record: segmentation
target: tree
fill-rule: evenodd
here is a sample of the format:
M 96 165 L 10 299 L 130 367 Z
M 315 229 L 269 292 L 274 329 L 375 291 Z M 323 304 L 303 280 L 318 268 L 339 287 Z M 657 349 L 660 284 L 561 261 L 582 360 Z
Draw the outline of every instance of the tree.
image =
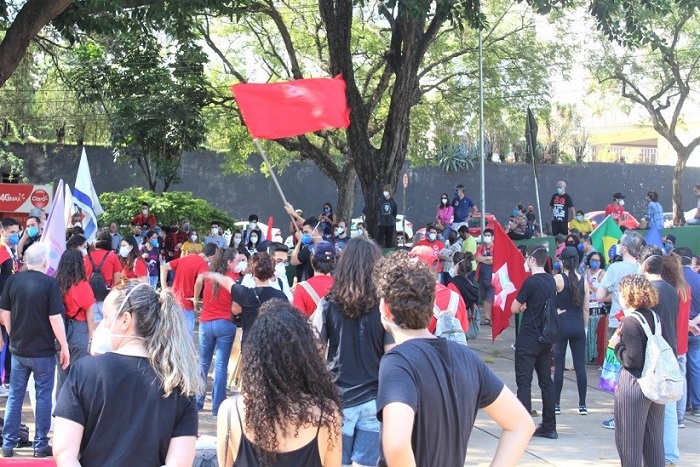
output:
M 648 115 L 654 128 L 671 146 L 677 154 L 672 187 L 674 220 L 674 225 L 683 225 L 685 221 L 682 206 L 681 181 L 689 157 L 700 144 L 700 135 L 690 138 L 684 134 L 684 106 L 697 104 L 690 93 L 700 82 L 698 64 L 700 60 L 700 19 L 697 14 L 697 6 L 694 2 L 680 3 L 655 1 L 657 9 L 644 8 L 644 0 L 628 2 L 637 5 L 638 9 L 624 12 L 614 10 L 618 15 L 629 14 L 631 22 L 637 25 L 637 30 L 629 39 L 621 41 L 624 47 L 619 47 L 614 44 L 604 43 L 604 59 L 592 66 L 598 80 L 619 87 L 621 96 L 642 107 Z

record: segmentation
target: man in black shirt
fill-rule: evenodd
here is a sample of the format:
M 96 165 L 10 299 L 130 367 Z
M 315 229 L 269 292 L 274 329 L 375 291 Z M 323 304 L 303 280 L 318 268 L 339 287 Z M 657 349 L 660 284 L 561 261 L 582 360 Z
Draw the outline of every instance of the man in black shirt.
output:
M 546 249 L 540 245 L 531 245 L 527 250 L 525 266 L 533 275 L 526 279 L 512 304 L 511 311 L 516 314 L 523 313 L 515 345 L 515 372 L 518 398 L 527 411 L 531 413 L 531 388 L 533 369 L 537 372 L 538 383 L 542 393 L 543 408 L 542 415 L 542 422 L 533 435 L 553 439 L 557 439 L 555 408 L 555 391 L 551 373 L 551 359 L 552 343 L 541 343 L 540 338 L 544 325 L 544 310 L 546 302 L 556 298 L 556 285 L 553 277 L 545 272 L 544 268 L 547 258 Z
M 433 314 L 436 277 L 426 262 L 413 260 L 405 251 L 397 251 L 379 260 L 375 266 L 374 274 L 381 318 L 387 331 L 393 335 L 397 345 L 383 356 L 380 362 L 377 402 L 378 419 L 382 422 L 381 429 L 382 455 L 378 465 L 460 467 L 464 465 L 467 447 L 477 410 L 481 408 L 504 429 L 493 460 L 493 465 L 516 465 L 523 453 L 534 429 L 532 420 L 515 396 L 472 350 L 465 346 L 430 333 L 427 328 Z
M 556 193 L 551 196 L 550 206 L 552 209 L 552 235 L 555 236 L 559 234 L 566 235 L 568 234 L 568 222 L 570 218 L 573 219 L 575 215 L 575 208 L 571 196 L 566 191 L 566 183 L 560 180 L 557 184 Z
M 36 394 L 36 426 L 34 442 L 34 457 L 46 457 L 52 455 L 48 434 L 51 422 L 52 396 L 56 359 L 55 338 L 60 346 L 59 361 L 63 369 L 67 368 L 70 360 L 63 319 L 64 308 L 57 280 L 44 274 L 49 264 L 49 249 L 45 244 L 37 243 L 28 248 L 25 255 L 27 270 L 14 275 L 7 280 L 0 301 L 0 315 L 11 337 L 9 348 L 12 354 L 12 371 L 10 377 L 10 391 L 6 407 L 3 434 L 2 457 L 12 457 L 14 448 L 17 444 L 24 396 L 30 372 L 34 374 Z
M 383 187 L 383 197 L 377 202 L 378 220 L 377 234 L 375 240 L 381 248 L 390 248 L 394 246 L 396 228 L 397 204 L 393 197 L 390 184 Z

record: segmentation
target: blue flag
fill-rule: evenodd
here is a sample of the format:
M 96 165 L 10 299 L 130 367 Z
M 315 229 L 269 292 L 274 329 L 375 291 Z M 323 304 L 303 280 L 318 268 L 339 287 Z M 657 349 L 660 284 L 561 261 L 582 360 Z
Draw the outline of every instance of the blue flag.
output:
M 78 208 L 82 216 L 81 224 L 87 240 L 91 241 L 95 238 L 98 228 L 97 221 L 97 217 L 104 212 L 100 204 L 92 182 L 86 153 L 84 147 L 83 149 L 73 192 L 73 202 Z
M 660 247 L 663 251 L 664 245 L 661 237 L 661 233 L 660 229 L 657 224 L 652 224 L 652 226 L 645 238 L 646 244 Z

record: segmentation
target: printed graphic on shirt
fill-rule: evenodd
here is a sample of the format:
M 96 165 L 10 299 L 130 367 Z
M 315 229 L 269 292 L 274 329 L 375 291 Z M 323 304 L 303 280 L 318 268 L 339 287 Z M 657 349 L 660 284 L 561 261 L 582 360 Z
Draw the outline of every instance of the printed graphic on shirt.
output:
M 391 202 L 390 204 L 387 200 L 386 202 L 383 202 L 381 206 L 381 214 L 384 215 L 391 215 Z
M 553 207 L 552 205 L 553 218 L 557 220 L 563 220 L 567 217 L 566 214 L 566 207 L 567 201 L 564 196 L 557 196 L 553 198 Z

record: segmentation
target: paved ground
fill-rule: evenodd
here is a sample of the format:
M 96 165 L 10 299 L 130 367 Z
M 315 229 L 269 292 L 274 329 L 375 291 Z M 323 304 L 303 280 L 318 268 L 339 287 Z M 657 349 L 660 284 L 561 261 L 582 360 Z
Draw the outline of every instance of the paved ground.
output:
M 553 440 L 538 438 L 532 439 L 519 465 L 526 466 L 557 465 L 568 466 L 620 465 L 614 443 L 614 432 L 601 427 L 601 422 L 611 417 L 614 397 L 597 389 L 599 374 L 596 366 L 587 366 L 588 388 L 587 403 L 590 415 L 580 416 L 577 412 L 578 400 L 574 372 L 566 371 L 562 399 L 562 414 L 557 419 L 559 439 Z M 511 389 L 515 389 L 513 357 L 514 353 L 510 346 L 514 339 L 513 329 L 506 330 L 493 345 L 490 341 L 490 328 L 483 327 L 481 336 L 470 345 L 505 382 Z M 471 436 L 465 466 L 488 465 L 496 449 L 499 432 L 497 425 L 480 413 Z M 700 418 L 686 413 L 686 428 L 679 430 L 679 443 L 682 458 L 677 466 L 700 466 Z M 206 410 L 200 414 L 200 434 L 215 435 L 215 420 Z M 33 417 L 27 396 L 24 407 L 24 422 L 28 424 L 33 435 Z M 541 413 L 541 403 L 535 377 L 533 381 L 533 407 Z M 16 450 L 16 457 L 31 457 L 31 448 Z M 0 409 L 4 413 L 5 399 L 0 399 Z

